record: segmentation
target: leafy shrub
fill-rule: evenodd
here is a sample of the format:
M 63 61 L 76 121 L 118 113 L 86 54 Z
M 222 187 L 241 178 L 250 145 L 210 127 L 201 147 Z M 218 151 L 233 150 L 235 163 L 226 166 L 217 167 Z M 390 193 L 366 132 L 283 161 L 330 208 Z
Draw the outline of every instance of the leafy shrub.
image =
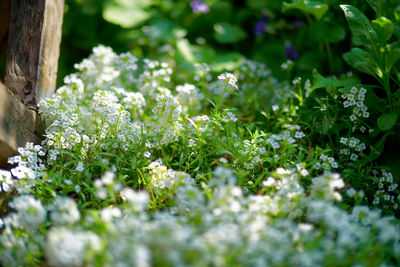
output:
M 83 5 L 90 12 L 120 26 L 120 33 L 130 32 L 142 46 L 134 41 L 132 51 L 119 54 L 103 44 L 96 46 L 88 58 L 75 65 L 77 72 L 67 76 L 55 95 L 39 103 L 39 112 L 48 126 L 41 146 L 29 143 L 8 161 L 15 167 L 0 172 L 1 191 L 6 192 L 16 191 L 18 195 L 8 195 L 10 211 L 1 218 L 0 261 L 5 266 L 33 265 L 72 266 L 178 266 L 237 265 L 241 266 L 398 265 L 400 252 L 398 148 L 399 80 L 398 68 L 399 8 L 395 1 L 368 1 L 360 4 L 355 1 L 247 1 L 235 5 L 228 1 L 135 1 L 109 0 L 100 7 L 91 1 L 69 1 L 68 6 Z M 254 19 L 255 10 L 260 17 Z

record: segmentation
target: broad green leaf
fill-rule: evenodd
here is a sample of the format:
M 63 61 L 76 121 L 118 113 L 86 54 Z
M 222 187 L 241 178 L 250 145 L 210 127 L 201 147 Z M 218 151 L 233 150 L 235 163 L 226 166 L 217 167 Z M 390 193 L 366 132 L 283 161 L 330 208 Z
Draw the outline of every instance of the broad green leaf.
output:
M 313 15 L 318 20 L 320 20 L 323 15 L 327 12 L 329 8 L 327 4 L 324 4 L 319 1 L 298 0 L 291 3 L 283 2 L 282 10 L 285 11 L 291 9 L 297 9 L 302 10 L 302 11 Z
M 349 27 L 353 34 L 354 39 L 364 45 L 370 45 L 375 46 L 378 40 L 376 31 L 373 28 L 367 17 L 360 11 L 356 8 L 350 5 L 340 5 L 345 14 Z
M 313 70 L 314 68 L 318 69 L 321 68 L 321 63 L 324 58 L 323 55 L 322 55 L 316 51 L 309 50 L 311 51 L 307 51 L 301 54 L 299 59 L 298 59 L 296 64 L 298 68 L 302 70 L 309 71 Z
M 394 27 L 393 23 L 388 19 L 384 17 L 380 17 L 372 21 L 372 25 L 375 30 L 376 31 L 380 41 L 383 43 L 386 43 L 391 37 L 393 33 Z
M 346 32 L 345 28 L 339 25 L 337 25 L 335 26 L 329 30 L 328 41 L 331 43 L 337 43 L 343 40 L 346 36 Z
M 215 29 L 214 35 L 216 40 L 220 43 L 226 44 L 227 43 L 234 43 L 242 40 L 246 38 L 246 34 L 240 27 L 226 23 L 218 23 L 214 25 L 214 31 Z
M 131 28 L 139 25 L 143 23 L 152 16 L 150 12 L 145 9 L 152 4 L 153 0 L 105 0 L 103 8 L 103 18 L 107 21 L 119 25 L 124 28 Z
M 367 0 L 368 3 L 372 9 L 376 12 L 377 11 L 376 0 Z
M 178 40 L 184 37 L 185 37 L 186 33 L 187 33 L 185 29 L 165 19 L 154 19 L 156 20 L 152 21 L 148 28 L 148 33 L 151 37 L 152 39 L 157 40 L 163 42 L 172 42 L 176 40 Z
M 377 123 L 378 126 L 380 130 L 384 131 L 388 131 L 389 130 L 394 126 L 398 119 L 398 114 L 394 113 L 386 113 L 388 114 L 383 114 L 378 118 Z
M 326 39 L 331 35 L 330 29 L 326 23 L 319 21 L 313 21 L 315 22 L 311 22 L 308 28 L 310 38 L 316 42 L 318 43 L 322 42 Z
M 345 53 L 343 56 L 344 60 L 351 66 L 356 69 L 362 72 L 367 73 L 377 78 L 378 77 L 382 78 L 383 76 L 382 70 L 379 67 L 376 61 L 371 57 L 369 53 L 362 49 L 358 48 L 354 48 L 349 52 Z
M 400 58 L 400 48 L 394 48 L 385 54 L 385 58 L 386 62 L 385 69 L 386 73 L 389 73 L 391 70 L 394 64 L 398 63 L 397 62 Z
M 321 75 L 314 68 L 313 73 L 313 75 L 315 84 L 315 88 L 325 88 L 330 95 L 333 96 L 335 95 L 337 88 L 342 87 L 350 87 L 358 85 L 360 83 L 357 79 L 353 78 L 345 78 L 337 80 L 337 79 L 330 78 L 326 78 Z
M 177 52 L 188 62 L 195 63 L 196 61 L 196 59 L 193 53 L 191 45 L 187 39 L 182 39 L 177 41 Z
M 243 56 L 238 53 L 228 53 L 226 54 L 218 55 L 215 59 L 214 63 L 213 64 L 213 69 L 218 72 L 227 71 L 233 71 L 234 69 L 239 67 L 242 63 L 244 59 Z

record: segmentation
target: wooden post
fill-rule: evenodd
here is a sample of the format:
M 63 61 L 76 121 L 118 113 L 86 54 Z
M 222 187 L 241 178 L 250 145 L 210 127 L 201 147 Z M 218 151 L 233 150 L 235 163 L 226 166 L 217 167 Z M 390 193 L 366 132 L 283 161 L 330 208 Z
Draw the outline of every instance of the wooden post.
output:
M 0 1 L 0 57 L 5 53 L 7 45 L 7 35 L 9 26 L 10 10 L 10 1 L 12 0 L 4 0 Z
M 43 127 L 37 112 L 37 103 L 43 98 L 51 95 L 55 90 L 61 33 L 64 0 L 11 0 L 6 64 L 5 85 L 0 84 L 0 165 L 4 165 L 5 160 L 10 156 L 16 153 L 18 147 L 25 146 L 26 142 L 40 143 Z M 9 0 L 0 0 L 4 2 Z

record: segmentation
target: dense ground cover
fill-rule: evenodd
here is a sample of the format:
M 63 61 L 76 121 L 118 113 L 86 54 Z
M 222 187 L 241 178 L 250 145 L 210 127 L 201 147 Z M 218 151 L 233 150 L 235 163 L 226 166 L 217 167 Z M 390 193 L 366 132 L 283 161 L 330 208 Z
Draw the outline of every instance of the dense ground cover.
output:
M 11 171 L 0 170 L 1 191 L 8 200 L 9 211 L 1 218 L 0 261 L 5 266 L 38 265 L 65 266 L 330 266 L 398 266 L 400 251 L 398 144 L 400 97 L 398 68 L 400 27 L 400 8 L 395 1 L 366 1 L 295 1 L 291 2 L 247 1 L 238 9 L 228 1 L 177 1 L 175 5 L 185 7 L 175 15 L 170 2 L 116 1 L 106 1 L 102 11 L 105 18 L 124 27 L 142 39 L 141 47 L 119 54 L 103 44 L 96 46 L 89 57 L 75 66 L 77 72 L 67 76 L 55 95 L 41 102 L 38 109 L 47 124 L 45 139 L 41 145 L 28 144 L 8 161 L 15 166 Z M 142 10 L 143 21 L 133 21 L 121 15 L 121 10 Z M 214 18 L 212 35 L 207 35 L 207 15 Z M 200 41 L 194 34 L 200 25 L 206 25 Z M 260 47 L 260 51 L 243 52 L 243 47 Z M 237 16 L 217 17 L 221 10 Z M 259 18 L 254 21 L 249 17 L 259 9 Z M 70 1 L 90 5 L 91 1 Z M 310 43 L 300 43 L 307 35 Z M 335 21 L 337 13 L 344 19 Z M 147 23 L 140 30 L 135 26 Z M 5 195 L 14 190 L 19 194 Z

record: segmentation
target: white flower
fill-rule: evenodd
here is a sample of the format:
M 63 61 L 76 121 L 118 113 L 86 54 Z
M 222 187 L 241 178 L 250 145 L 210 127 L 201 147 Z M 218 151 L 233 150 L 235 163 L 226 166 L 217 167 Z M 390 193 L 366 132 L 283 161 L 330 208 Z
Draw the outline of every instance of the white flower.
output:
M 223 73 L 225 74 L 220 74 L 218 77 L 219 80 L 225 82 L 224 84 L 228 90 L 229 91 L 231 90 L 229 89 L 238 90 L 238 86 L 236 85 L 237 81 L 237 79 L 234 74 L 228 73 Z
M 45 247 L 46 258 L 51 266 L 82 266 L 85 259 L 86 252 L 90 249 L 97 251 L 101 248 L 100 238 L 92 232 L 77 231 L 64 227 L 56 227 L 50 229 L 47 235 Z
M 356 161 L 357 160 L 359 156 L 357 154 L 353 153 L 352 153 L 350 157 L 350 158 L 352 161 Z
M 189 139 L 188 144 L 189 147 L 191 147 L 195 144 L 195 140 L 193 139 Z
M 1 191 L 5 192 L 9 192 L 13 186 L 13 180 L 9 171 L 1 170 L 0 171 L 0 193 Z
M 265 187 L 269 187 L 275 184 L 276 181 L 275 180 L 273 177 L 268 177 L 268 178 L 267 180 L 262 182 L 262 185 Z
M 105 186 L 109 185 L 114 182 L 115 176 L 115 174 L 111 171 L 107 171 L 102 175 L 101 180 L 104 186 L 105 184 Z
M 219 157 L 219 162 L 223 164 L 227 164 L 228 162 L 228 160 L 226 158 L 222 157 L 220 159 Z
M 77 164 L 76 168 L 74 169 L 80 172 L 81 172 L 85 169 L 84 168 L 83 162 L 79 161 Z
M 40 201 L 36 199 L 29 195 L 23 195 L 15 198 L 9 203 L 10 207 L 16 210 L 20 224 L 28 229 L 35 230 L 42 224 L 46 221 L 46 217 L 47 213 Z
M 57 196 L 50 205 L 49 208 L 50 214 L 50 218 L 54 224 L 59 225 L 69 224 L 73 224 L 79 221 L 81 216 L 79 211 L 77 205 L 74 200 L 70 198 Z

